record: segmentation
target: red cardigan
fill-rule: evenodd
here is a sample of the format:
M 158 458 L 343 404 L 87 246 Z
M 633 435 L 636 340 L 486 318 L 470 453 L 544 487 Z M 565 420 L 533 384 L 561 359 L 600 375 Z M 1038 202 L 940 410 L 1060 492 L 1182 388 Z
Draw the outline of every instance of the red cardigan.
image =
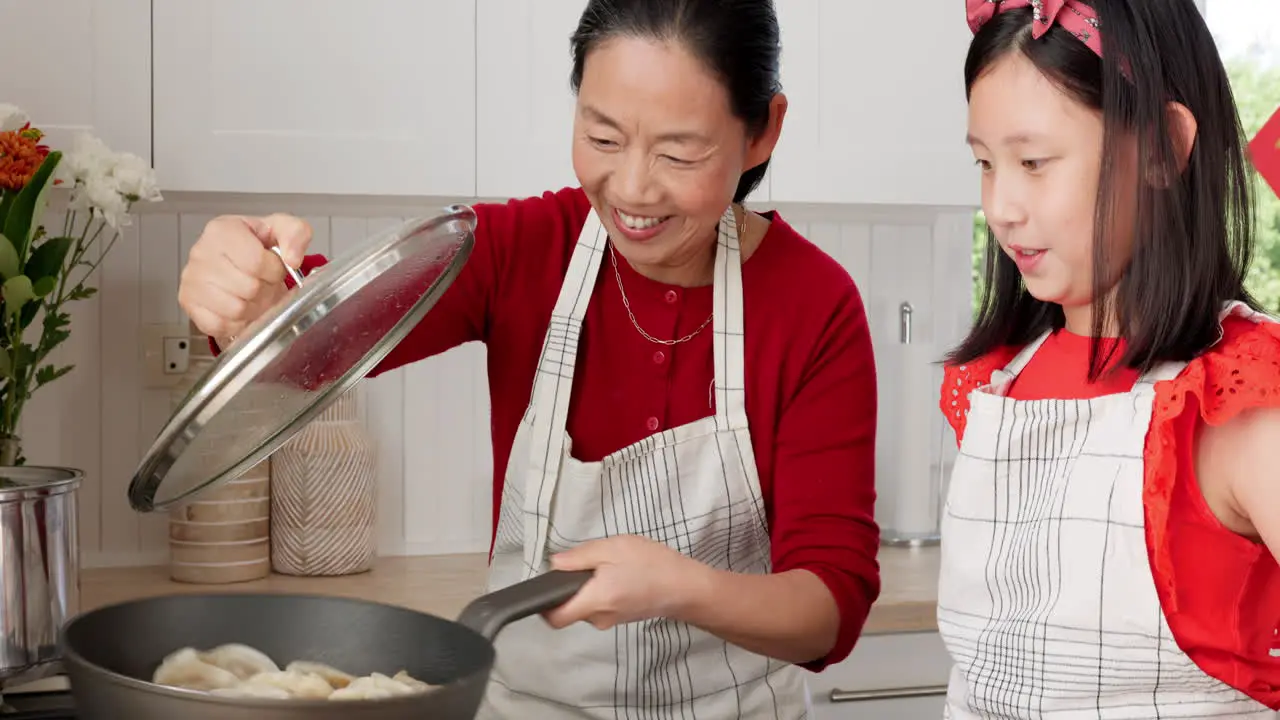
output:
M 1280 656 L 1273 656 L 1280 619 L 1280 566 L 1266 547 L 1227 530 L 1207 507 L 1194 473 L 1194 433 L 1199 423 L 1221 424 L 1247 408 L 1280 405 L 1280 325 L 1230 316 L 1224 322 L 1224 340 L 1196 359 L 1175 380 L 1156 383 L 1153 416 L 1144 449 L 1144 501 L 1149 559 L 1162 608 L 1178 646 L 1205 672 L 1274 709 L 1280 709 Z M 1008 393 L 1013 399 L 1087 398 L 1130 389 L 1138 373 L 1123 370 L 1095 384 L 1087 383 L 1088 339 L 1059 331 L 1050 337 L 1022 371 Z M 1011 360 L 1017 348 L 1005 348 L 967 365 L 947 368 L 943 388 L 957 388 L 958 394 L 944 391 L 941 406 L 960 438 L 964 432 L 969 393 Z
M 847 270 L 771 212 L 772 224 L 760 246 L 743 266 L 747 416 L 771 535 L 774 572 L 803 568 L 823 579 L 838 604 L 841 620 L 839 638 L 828 656 L 805 667 L 815 671 L 848 656 L 881 589 L 877 562 L 879 531 L 873 516 L 875 496 L 876 379 L 871 339 L 862 299 Z M 582 191 L 575 188 L 505 203 L 477 205 L 476 247 L 457 278 L 418 327 L 370 374 L 375 375 L 475 340 L 486 344 L 490 395 L 493 462 L 493 520 L 495 527 L 504 476 L 516 429 L 529 401 L 544 334 L 578 236 L 591 206 Z M 598 275 L 584 322 L 567 428 L 576 458 L 592 462 L 663 429 L 689 423 L 713 413 L 709 391 L 713 376 L 712 334 L 708 329 L 682 345 L 663 347 L 643 339 L 630 322 L 607 256 Z M 634 315 L 647 332 L 659 337 L 680 337 L 696 329 L 712 310 L 712 286 L 686 288 L 659 284 L 636 273 L 619 255 L 619 268 Z M 323 256 L 307 256 L 304 273 L 324 263 Z

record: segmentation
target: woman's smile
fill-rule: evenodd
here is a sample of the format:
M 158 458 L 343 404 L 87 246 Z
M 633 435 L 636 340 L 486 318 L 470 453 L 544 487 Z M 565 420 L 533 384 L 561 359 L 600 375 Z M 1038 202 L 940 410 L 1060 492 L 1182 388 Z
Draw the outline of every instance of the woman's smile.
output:
M 671 220 L 674 216 L 633 215 L 614 207 L 611 214 L 615 228 L 627 239 L 634 242 L 643 242 L 659 235 L 671 225 Z

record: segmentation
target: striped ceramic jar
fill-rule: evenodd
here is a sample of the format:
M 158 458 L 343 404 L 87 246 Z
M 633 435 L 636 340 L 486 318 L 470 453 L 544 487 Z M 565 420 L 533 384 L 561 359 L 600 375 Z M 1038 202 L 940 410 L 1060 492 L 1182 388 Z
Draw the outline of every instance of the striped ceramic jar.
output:
M 271 553 L 273 569 L 279 573 L 308 576 L 353 574 L 371 569 L 376 553 L 377 458 L 375 445 L 363 426 L 358 386 L 344 394 L 276 452 L 272 459 L 271 528 Z

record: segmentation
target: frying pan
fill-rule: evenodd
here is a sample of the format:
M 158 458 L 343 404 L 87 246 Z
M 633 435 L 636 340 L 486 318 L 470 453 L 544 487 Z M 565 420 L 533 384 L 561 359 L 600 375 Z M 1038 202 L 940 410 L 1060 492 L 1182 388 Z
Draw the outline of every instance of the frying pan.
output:
M 79 718 L 86 720 L 338 720 L 445 720 L 474 718 L 479 710 L 495 657 L 492 639 L 509 623 L 556 607 L 572 597 L 592 575 L 591 571 L 572 572 L 552 571 L 477 598 L 462 611 L 457 622 L 396 606 L 348 598 L 292 594 L 221 594 L 160 596 L 103 607 L 79 615 L 65 625 L 62 634 L 64 660 Z M 372 700 L 282 700 L 224 697 L 150 683 L 153 673 L 165 656 L 185 646 L 205 650 L 225 643 L 241 643 L 260 649 L 282 667 L 295 660 L 322 662 L 358 677 L 376 672 L 390 676 L 403 669 L 419 680 L 440 686 L 419 694 Z

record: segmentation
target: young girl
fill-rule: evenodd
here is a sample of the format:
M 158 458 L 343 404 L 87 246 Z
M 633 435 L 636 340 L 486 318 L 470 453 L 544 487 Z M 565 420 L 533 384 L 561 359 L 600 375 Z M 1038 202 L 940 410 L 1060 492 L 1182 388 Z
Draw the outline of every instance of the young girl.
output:
M 1280 607 L 1280 327 L 1256 310 L 1243 285 L 1251 251 L 1251 175 L 1226 73 L 1194 0 L 968 0 L 968 18 L 975 35 L 964 70 L 969 100 L 969 141 L 983 173 L 983 208 L 990 227 L 985 296 L 978 322 L 949 358 L 940 402 L 961 443 L 945 509 L 938 617 L 941 632 L 955 662 L 946 705 L 950 718 L 1273 718 L 1280 705 L 1280 658 L 1272 651 Z

